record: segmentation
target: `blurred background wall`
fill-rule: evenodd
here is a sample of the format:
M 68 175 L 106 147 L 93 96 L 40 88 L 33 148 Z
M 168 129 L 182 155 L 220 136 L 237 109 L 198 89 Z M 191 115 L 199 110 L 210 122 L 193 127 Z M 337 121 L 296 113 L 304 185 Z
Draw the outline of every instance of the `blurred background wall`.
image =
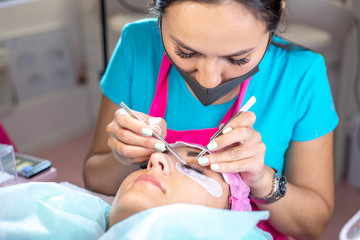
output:
M 37 0 L 33 1 L 19 0 L 1 0 L 0 5 L 0 94 L 2 96 L 0 106 L 0 118 L 18 147 L 22 152 L 31 152 L 45 147 L 70 136 L 92 125 L 89 100 L 88 87 L 82 83 L 85 76 L 85 69 L 81 15 L 80 1 L 64 0 Z
M 72 137 L 81 132 L 94 126 L 100 99 L 99 80 L 104 69 L 101 7 L 100 0 L 0 0 L 0 119 L 20 151 L 27 153 L 35 152 Z M 321 53 L 325 56 L 328 68 L 329 79 L 332 89 L 336 107 L 341 119 L 340 124 L 335 133 L 335 163 L 337 180 L 346 175 L 350 159 L 359 156 L 359 142 L 353 143 L 359 136 L 360 123 L 355 92 L 360 93 L 359 85 L 355 85 L 356 72 L 358 68 L 359 42 L 355 21 L 360 18 L 360 2 L 355 0 L 287 0 L 288 8 L 285 30 L 279 34 L 291 40 Z M 107 51 L 109 59 L 121 32 L 124 23 L 147 16 L 135 12 L 127 6 L 121 5 L 118 0 L 105 0 Z M 146 9 L 146 0 L 129 0 L 125 2 L 133 7 Z M 313 6 L 327 6 L 319 10 Z

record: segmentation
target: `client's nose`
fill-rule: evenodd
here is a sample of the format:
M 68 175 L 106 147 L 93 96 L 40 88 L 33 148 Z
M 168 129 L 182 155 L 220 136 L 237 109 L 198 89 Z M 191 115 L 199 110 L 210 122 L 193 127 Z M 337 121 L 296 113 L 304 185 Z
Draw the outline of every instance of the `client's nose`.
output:
M 171 174 L 171 164 L 173 164 L 173 160 L 169 158 L 170 157 L 166 154 L 162 153 L 153 153 L 150 157 L 147 168 L 149 170 L 153 170 L 161 173 L 162 174 L 167 176 Z

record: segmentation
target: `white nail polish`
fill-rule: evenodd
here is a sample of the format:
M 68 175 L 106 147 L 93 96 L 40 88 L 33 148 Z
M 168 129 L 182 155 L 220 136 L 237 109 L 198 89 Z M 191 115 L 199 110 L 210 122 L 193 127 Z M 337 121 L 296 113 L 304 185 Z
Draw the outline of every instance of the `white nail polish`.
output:
M 218 146 L 219 145 L 215 142 L 212 142 L 208 144 L 207 147 L 210 151 L 211 151 L 215 150 Z
M 162 143 L 156 143 L 155 145 L 155 149 L 156 149 L 161 152 L 164 152 L 166 149 L 165 145 Z
M 154 131 L 150 128 L 143 128 L 142 130 L 142 134 L 149 137 L 150 136 L 152 136 L 153 132 Z
M 219 168 L 220 168 L 218 164 L 211 164 L 210 167 L 212 170 L 219 170 Z
M 209 159 L 208 158 L 203 156 L 203 157 L 198 158 L 198 163 L 201 165 L 203 165 L 209 162 Z
M 233 130 L 232 129 L 231 127 L 230 127 L 225 128 L 222 132 L 224 134 L 228 133 Z

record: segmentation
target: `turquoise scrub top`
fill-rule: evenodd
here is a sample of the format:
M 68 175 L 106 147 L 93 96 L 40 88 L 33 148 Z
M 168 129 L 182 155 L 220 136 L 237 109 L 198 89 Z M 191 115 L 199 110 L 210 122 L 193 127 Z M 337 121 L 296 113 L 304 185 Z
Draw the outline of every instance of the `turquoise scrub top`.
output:
M 301 48 L 287 49 L 270 44 L 265 56 L 259 65 L 260 71 L 253 76 L 244 98 L 244 104 L 251 96 L 255 96 L 257 100 L 255 104 L 250 110 L 256 114 L 256 121 L 253 127 L 262 135 L 262 140 L 266 146 L 265 164 L 282 171 L 284 164 L 286 151 L 291 141 L 309 141 L 322 136 L 332 131 L 338 123 L 338 118 L 334 106 L 327 76 L 325 62 L 322 56 L 311 51 Z M 118 104 L 122 101 L 131 108 L 148 114 L 154 94 L 161 61 L 164 51 L 158 26 L 157 19 L 144 19 L 125 26 L 101 82 L 101 87 L 104 94 L 115 103 Z M 176 130 L 183 130 L 209 128 L 217 127 L 222 118 L 236 99 L 223 104 L 204 106 L 192 95 L 181 76 L 172 65 L 169 74 L 168 103 L 165 118 L 169 129 Z M 287 43 L 275 36 L 272 42 Z

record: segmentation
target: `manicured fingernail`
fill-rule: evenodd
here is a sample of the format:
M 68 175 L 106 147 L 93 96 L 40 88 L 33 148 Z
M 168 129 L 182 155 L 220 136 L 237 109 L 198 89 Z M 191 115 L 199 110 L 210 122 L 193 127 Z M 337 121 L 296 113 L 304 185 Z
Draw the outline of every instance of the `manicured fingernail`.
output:
M 210 151 L 211 151 L 217 148 L 218 146 L 219 145 L 215 142 L 212 142 L 208 144 L 207 147 Z
M 160 136 L 162 132 L 162 131 L 160 127 L 156 125 L 152 126 L 157 129 L 159 130 L 157 132 Z
M 210 167 L 212 170 L 218 170 L 220 168 L 218 164 L 211 164 Z
M 154 131 L 150 128 L 143 128 L 142 131 L 143 135 L 148 136 L 152 136 L 153 132 Z
M 206 157 L 202 157 L 198 158 L 198 163 L 201 165 L 203 165 L 209 162 L 209 159 Z
M 155 149 L 156 149 L 161 152 L 164 152 L 166 149 L 164 144 L 162 143 L 156 143 L 155 145 Z
M 127 114 L 127 115 L 129 114 L 125 111 L 126 110 L 122 108 L 116 111 L 120 114 Z
M 147 120 L 149 121 L 148 122 L 149 126 L 154 127 L 158 129 L 158 134 L 162 135 L 161 134 L 161 128 L 156 124 L 159 124 L 161 119 L 161 118 L 151 118 Z
M 224 134 L 228 133 L 228 132 L 232 131 L 232 128 L 230 127 L 225 128 L 222 132 Z

